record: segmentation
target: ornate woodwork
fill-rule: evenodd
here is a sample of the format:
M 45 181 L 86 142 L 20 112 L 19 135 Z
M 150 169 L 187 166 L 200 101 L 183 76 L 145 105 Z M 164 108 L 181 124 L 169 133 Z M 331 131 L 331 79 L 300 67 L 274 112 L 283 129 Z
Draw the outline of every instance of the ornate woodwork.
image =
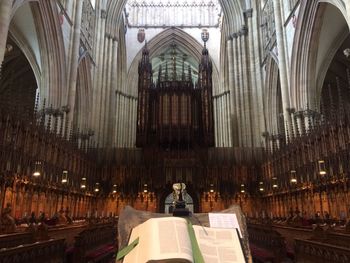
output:
M 191 149 L 196 146 L 205 147 L 209 147 L 214 146 L 213 100 L 212 97 L 212 64 L 206 46 L 203 50 L 199 68 L 199 79 L 197 85 L 192 84 L 191 68 L 189 68 L 187 76 L 184 71 L 184 65 L 182 74 L 177 75 L 175 61 L 170 77 L 167 65 L 164 73 L 160 67 L 157 83 L 153 83 L 152 72 L 152 67 L 149 56 L 149 51 L 146 44 L 142 52 L 142 58 L 139 64 L 138 106 L 137 123 L 137 132 L 136 145 L 139 147 L 160 147 L 166 149 Z
M 5 249 L 0 251 L 0 262 L 15 263 L 35 262 L 42 263 L 59 263 L 64 262 L 64 254 L 65 248 L 64 239 L 58 239 L 56 240 L 51 240 L 42 242 L 38 242 L 33 244 L 26 244 L 21 246 L 10 248 Z

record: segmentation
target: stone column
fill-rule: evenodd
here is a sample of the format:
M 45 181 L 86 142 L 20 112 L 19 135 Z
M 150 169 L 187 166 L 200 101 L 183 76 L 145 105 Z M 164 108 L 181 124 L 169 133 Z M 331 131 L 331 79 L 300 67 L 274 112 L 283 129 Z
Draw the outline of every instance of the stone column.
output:
M 215 133 L 215 145 L 218 146 L 219 146 L 219 127 L 218 110 L 217 99 L 215 96 L 213 99 L 214 116 Z
M 117 73 L 118 63 L 118 42 L 117 38 L 113 38 L 113 58 L 112 63 L 111 86 L 110 91 L 111 103 L 109 113 L 109 126 L 110 124 L 109 132 L 110 130 L 109 140 L 106 142 L 114 147 L 116 146 L 116 142 L 113 136 L 115 136 L 116 130 L 116 114 L 115 109 L 117 101 L 116 100 L 116 96 L 115 91 L 117 87 L 118 83 Z
M 121 110 L 122 118 L 121 135 L 121 146 L 124 147 L 125 147 L 126 130 L 126 106 L 125 95 L 122 95 L 122 112 Z
M 226 96 L 225 96 L 227 108 L 226 107 L 227 121 L 227 126 L 228 140 L 227 145 L 228 147 L 232 147 L 232 130 L 231 111 L 230 95 L 230 91 L 227 91 Z
M 239 139 L 240 137 L 239 146 L 241 147 L 245 145 L 245 127 L 243 117 L 244 116 L 243 111 L 243 106 L 242 106 L 244 101 L 243 98 L 243 86 L 242 81 L 243 83 L 242 77 L 243 73 L 242 66 L 242 53 L 241 55 L 242 49 L 242 43 L 241 45 L 242 40 L 241 35 L 237 33 L 237 63 L 236 67 L 237 71 L 237 80 L 236 87 L 238 96 L 237 97 L 236 101 L 238 109 L 237 111 L 239 132 Z
M 289 93 L 288 81 L 287 76 L 286 54 L 284 41 L 283 34 L 283 23 L 281 15 L 281 0 L 273 0 L 274 12 L 275 19 L 276 35 L 277 44 L 278 52 L 278 60 L 280 76 L 281 90 L 282 101 L 283 107 L 283 112 L 285 117 L 285 121 L 287 126 L 286 129 L 290 130 L 292 129 L 291 120 L 290 116 L 287 109 L 290 108 Z
M 222 148 L 223 144 L 223 137 L 224 139 L 223 132 L 224 132 L 223 127 L 223 114 L 224 110 L 223 112 L 222 98 L 222 94 L 220 94 L 218 98 L 218 102 L 219 106 L 218 105 L 219 111 L 219 129 L 220 133 L 219 134 L 219 139 L 220 145 Z
M 12 8 L 13 0 L 1 0 L 0 3 L 0 73 L 1 71 L 1 66 L 4 59 L 5 52 L 6 48 L 7 37 L 8 37 L 9 26 L 11 19 Z
M 250 74 L 249 75 L 247 52 L 246 44 L 248 32 L 246 26 L 243 26 L 239 33 L 241 37 L 241 48 L 242 64 L 241 64 L 243 72 L 242 86 L 243 90 L 242 94 L 243 110 L 245 119 L 244 124 L 245 122 L 245 146 L 249 146 L 248 147 L 252 146 L 252 142 L 251 111 L 251 94 L 250 85 L 248 77 Z
M 83 0 L 77 0 L 76 3 L 75 15 L 74 24 L 74 28 L 72 42 L 71 56 L 69 78 L 67 104 L 70 108 L 70 113 L 68 114 L 69 122 L 68 127 L 69 127 L 68 131 L 70 131 L 72 124 L 74 116 L 74 110 L 76 98 L 77 75 L 78 71 L 79 50 L 80 46 L 80 40 L 81 26 L 82 14 Z
M 121 117 L 122 119 L 121 112 L 121 96 L 118 91 L 116 94 L 116 119 L 117 117 L 116 124 L 116 135 L 115 133 L 116 139 L 116 144 L 118 148 L 120 145 L 121 127 L 120 129 L 121 123 Z
M 101 134 L 100 133 L 99 126 L 101 110 L 101 100 L 102 92 L 101 94 L 102 82 L 102 77 L 104 68 L 103 67 L 104 48 L 105 36 L 105 27 L 107 14 L 105 10 L 101 9 L 99 5 L 100 1 L 97 1 L 98 6 L 97 7 L 98 13 L 97 17 L 96 36 L 96 48 L 95 52 L 96 56 L 96 63 L 97 67 L 95 67 L 94 82 L 94 87 L 93 94 L 94 92 L 93 100 L 92 122 L 91 123 L 94 128 L 95 132 L 95 140 L 100 143 L 100 138 Z
M 231 35 L 229 39 L 227 42 L 227 46 L 228 66 L 228 89 L 229 91 L 227 103 L 229 106 L 228 117 L 227 124 L 228 122 L 229 140 L 229 146 L 233 146 L 234 137 L 234 133 L 232 132 L 233 126 L 233 122 L 234 110 L 234 64 L 233 43 L 234 41 Z
M 104 57 L 102 83 L 102 90 L 101 113 L 101 119 L 100 117 L 101 122 L 100 126 L 101 130 L 101 143 L 103 147 L 107 146 L 107 136 L 109 115 L 110 97 L 111 81 L 113 50 L 113 38 L 109 35 L 105 35 L 105 48 Z
M 253 146 L 257 147 L 260 146 L 260 137 L 263 131 L 259 119 L 264 119 L 263 112 L 263 105 L 262 101 L 263 97 L 261 93 L 262 87 L 263 86 L 257 87 L 257 71 L 258 73 L 257 67 L 260 67 L 260 63 L 259 52 L 258 55 L 255 51 L 254 42 L 260 42 L 255 39 L 259 32 L 254 31 L 253 26 L 253 9 L 249 9 L 244 12 L 247 19 L 248 25 L 249 52 L 248 53 L 250 69 L 251 85 L 251 105 L 252 127 L 252 131 L 253 135 L 252 142 Z M 259 93 L 259 88 L 261 89 Z
M 240 141 L 239 136 L 240 136 L 239 129 L 240 125 L 239 118 L 239 109 L 238 105 L 239 97 L 238 75 L 238 60 L 237 51 L 238 53 L 237 42 L 238 34 L 234 33 L 235 34 L 232 34 L 233 41 L 232 42 L 233 62 L 234 74 L 234 85 L 231 96 L 232 97 L 232 101 L 233 123 L 233 146 L 238 146 Z

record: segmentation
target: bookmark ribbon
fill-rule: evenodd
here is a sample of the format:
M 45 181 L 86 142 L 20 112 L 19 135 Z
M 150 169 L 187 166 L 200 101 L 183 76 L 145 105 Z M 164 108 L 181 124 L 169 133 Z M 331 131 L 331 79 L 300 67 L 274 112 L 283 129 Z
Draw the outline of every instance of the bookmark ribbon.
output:
M 188 223 L 188 231 L 191 243 L 192 248 L 192 252 L 194 261 L 194 263 L 205 263 L 204 259 L 199 247 L 195 234 L 192 223 L 189 220 Z
M 122 249 L 119 251 L 118 251 L 116 260 L 119 260 L 123 258 L 129 253 L 138 245 L 139 241 L 139 237 L 137 237 L 134 241 L 127 246 Z

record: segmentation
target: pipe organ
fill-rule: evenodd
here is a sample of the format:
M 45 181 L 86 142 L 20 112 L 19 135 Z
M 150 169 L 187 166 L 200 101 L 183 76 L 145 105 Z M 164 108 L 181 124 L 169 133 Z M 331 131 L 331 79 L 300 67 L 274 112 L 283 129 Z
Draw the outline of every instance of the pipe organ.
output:
M 136 143 L 137 147 L 160 147 L 166 149 L 191 149 L 195 147 L 209 147 L 214 146 L 213 102 L 212 95 L 212 65 L 207 48 L 204 47 L 199 67 L 199 77 L 197 83 L 193 85 L 191 67 L 185 74 L 185 66 L 183 61 L 182 70 L 182 74 L 177 74 L 175 56 L 172 60 L 173 66 L 170 73 L 167 64 L 165 70 L 160 67 L 157 81 L 153 82 L 153 74 L 152 67 L 149 56 L 149 51 L 146 44 L 143 49 L 141 62 L 139 62 L 138 103 L 137 128 L 137 134 Z

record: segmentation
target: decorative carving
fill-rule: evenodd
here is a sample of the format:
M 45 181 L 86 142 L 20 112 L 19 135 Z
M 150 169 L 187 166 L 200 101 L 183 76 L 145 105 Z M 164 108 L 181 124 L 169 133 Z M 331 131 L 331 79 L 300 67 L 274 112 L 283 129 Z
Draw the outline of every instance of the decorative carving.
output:
M 260 14 L 260 18 L 261 38 L 261 42 L 263 45 L 262 60 L 264 64 L 266 60 L 270 53 L 274 48 L 276 46 L 275 19 L 274 13 L 273 2 L 272 0 L 267 0 L 262 8 L 261 7 Z
M 252 9 L 248 9 L 244 11 L 245 16 L 248 18 L 252 18 L 253 14 L 253 9 L 251 8 Z
M 2 232 L 7 233 L 11 233 L 15 232 L 16 227 L 14 218 L 11 216 L 12 208 L 10 203 L 7 203 L 6 207 L 3 210 L 1 216 L 1 228 Z
M 195 145 L 210 146 L 214 145 L 213 103 L 212 96 L 212 64 L 206 46 L 202 52 L 202 56 L 199 68 L 199 78 L 196 89 L 192 82 L 192 77 L 191 68 L 189 67 L 187 78 L 183 71 L 181 75 L 176 73 L 176 53 L 175 46 L 172 46 L 173 50 L 171 60 L 172 64 L 169 75 L 168 64 L 166 64 L 165 73 L 160 66 L 157 83 L 153 83 L 153 74 L 152 67 L 149 56 L 149 52 L 146 42 L 143 52 L 142 58 L 139 64 L 139 85 L 138 89 L 139 95 L 137 121 L 137 138 L 136 143 L 138 147 L 150 146 L 156 144 L 164 148 L 172 148 L 176 147 L 183 148 L 193 147 Z M 206 32 L 203 32 L 203 40 L 207 40 L 209 36 Z
M 142 27 L 146 28 L 153 27 L 165 27 L 169 26 L 184 27 L 220 27 L 220 18 L 222 14 L 221 7 L 218 0 L 184 1 L 166 1 L 162 0 L 155 3 L 151 3 L 140 0 L 136 0 L 127 2 L 124 13 L 129 27 Z
M 92 5 L 90 0 L 84 0 L 83 5 L 82 17 L 81 26 L 81 41 L 84 48 L 87 51 L 92 58 L 93 56 L 93 48 L 95 29 L 95 11 Z M 102 10 L 101 13 L 102 15 Z

